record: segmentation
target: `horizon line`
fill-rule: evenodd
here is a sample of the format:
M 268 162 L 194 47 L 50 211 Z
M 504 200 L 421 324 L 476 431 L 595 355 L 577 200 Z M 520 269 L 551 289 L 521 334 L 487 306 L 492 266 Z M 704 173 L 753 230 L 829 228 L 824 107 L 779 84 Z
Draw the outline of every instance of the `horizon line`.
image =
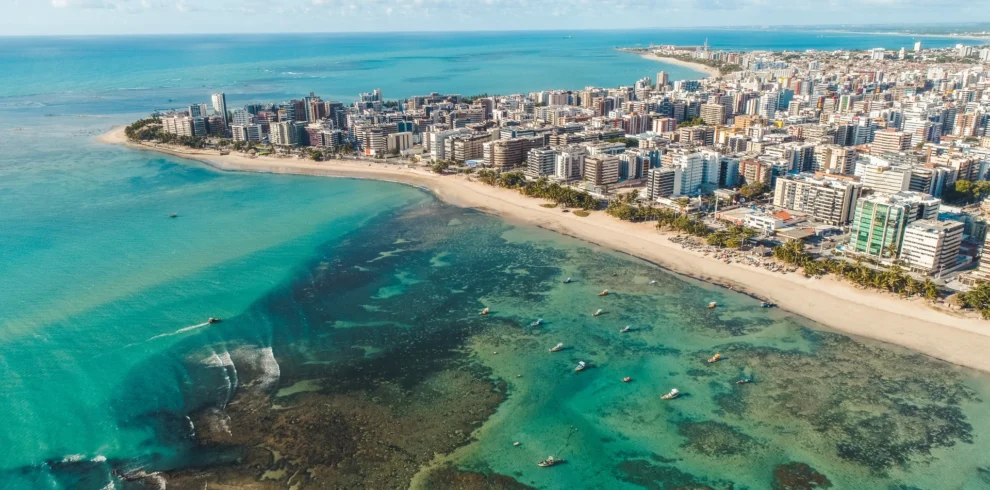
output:
M 239 31 L 186 33 L 170 32 L 61 34 L 57 33 L 25 34 L 0 34 L 0 38 L 32 38 L 131 37 L 202 36 L 258 35 L 319 35 L 338 34 L 342 35 L 353 34 L 446 34 L 544 32 L 616 32 L 639 31 L 678 31 L 711 29 L 712 30 L 740 30 L 757 31 L 787 28 L 806 29 L 822 29 L 887 27 L 891 28 L 921 26 L 959 26 L 984 24 L 990 32 L 990 21 L 971 22 L 967 21 L 955 21 L 953 22 L 911 22 L 887 24 L 854 24 L 846 23 L 824 24 L 777 24 L 707 25 L 676 27 L 591 28 L 580 29 L 566 28 L 525 29 L 419 30 L 394 30 L 316 31 L 297 32 L 287 31 Z M 909 36 L 914 35 L 923 35 L 929 37 L 961 37 L 971 33 L 874 32 L 868 33 L 849 31 L 849 34 L 899 35 Z

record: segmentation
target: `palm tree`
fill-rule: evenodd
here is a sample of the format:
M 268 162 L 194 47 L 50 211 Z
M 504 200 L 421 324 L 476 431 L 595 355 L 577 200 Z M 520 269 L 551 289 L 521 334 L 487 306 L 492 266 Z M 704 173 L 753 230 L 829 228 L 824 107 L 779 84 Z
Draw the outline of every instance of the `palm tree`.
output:
M 921 292 L 924 296 L 924 297 L 930 301 L 935 302 L 938 298 L 940 294 L 940 289 L 930 278 L 926 278 L 921 285 Z

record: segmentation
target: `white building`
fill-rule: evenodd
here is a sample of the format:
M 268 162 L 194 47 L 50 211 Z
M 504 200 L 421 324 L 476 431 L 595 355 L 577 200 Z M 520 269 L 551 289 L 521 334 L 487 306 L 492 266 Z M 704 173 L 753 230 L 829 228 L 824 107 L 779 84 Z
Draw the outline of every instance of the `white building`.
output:
M 912 271 L 928 274 L 937 274 L 952 269 L 956 264 L 958 254 L 963 236 L 964 223 L 956 221 L 919 220 L 908 225 L 905 230 L 899 258 L 906 263 Z
M 577 145 L 561 148 L 555 153 L 554 177 L 561 180 L 579 179 L 583 176 L 584 160 L 586 156 L 586 152 L 584 148 Z
M 807 214 L 817 219 L 833 225 L 843 225 L 851 220 L 855 211 L 856 203 L 862 192 L 862 184 L 847 178 L 819 177 L 809 174 L 799 174 L 777 177 L 774 195 L 774 207 Z
M 672 165 L 677 172 L 677 177 L 675 181 L 674 196 L 694 196 L 699 194 L 702 186 L 705 182 L 705 173 L 706 161 L 701 152 L 693 152 L 691 153 L 679 153 L 674 156 Z
M 870 163 L 862 166 L 861 181 L 865 187 L 869 188 L 879 193 L 895 194 L 902 191 L 910 190 L 912 171 L 911 166 L 905 165 L 893 166 L 886 162 L 880 161 L 877 159 Z M 861 165 L 857 165 L 858 171 Z

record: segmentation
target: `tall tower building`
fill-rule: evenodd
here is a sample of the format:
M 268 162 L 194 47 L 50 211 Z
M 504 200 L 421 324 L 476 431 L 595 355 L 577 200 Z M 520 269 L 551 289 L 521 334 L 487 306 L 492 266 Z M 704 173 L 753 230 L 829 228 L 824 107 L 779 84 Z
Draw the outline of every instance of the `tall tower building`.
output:
M 211 98 L 213 110 L 219 114 L 223 118 L 225 125 L 229 125 L 227 110 L 227 104 L 226 100 L 225 93 L 221 92 L 221 93 L 212 94 Z

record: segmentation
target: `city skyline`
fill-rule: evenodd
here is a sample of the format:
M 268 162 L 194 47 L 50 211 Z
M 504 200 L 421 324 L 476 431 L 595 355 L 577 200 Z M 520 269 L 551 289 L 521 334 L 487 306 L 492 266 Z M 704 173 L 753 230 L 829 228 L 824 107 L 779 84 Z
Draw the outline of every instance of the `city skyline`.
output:
M 533 3 L 523 0 L 491 0 L 469 3 L 450 0 L 380 0 L 353 2 L 345 0 L 219 1 L 209 5 L 196 4 L 185 0 L 48 0 L 41 2 L 14 0 L 0 24 L 0 29 L 7 35 L 181 34 L 214 33 L 492 31 L 626 29 L 648 29 L 796 26 L 846 26 L 863 23 L 864 19 L 883 19 L 886 24 L 970 24 L 990 21 L 990 14 L 977 2 L 962 0 L 935 2 L 928 0 L 870 0 L 863 2 L 839 0 L 821 4 L 796 5 L 787 3 L 773 5 L 761 0 L 730 2 L 719 0 L 697 0 L 672 4 L 649 0 L 610 0 L 592 4 L 586 1 L 555 0 Z M 307 22 L 300 24 L 300 16 L 306 16 Z M 658 15 L 641 15 L 651 11 Z

